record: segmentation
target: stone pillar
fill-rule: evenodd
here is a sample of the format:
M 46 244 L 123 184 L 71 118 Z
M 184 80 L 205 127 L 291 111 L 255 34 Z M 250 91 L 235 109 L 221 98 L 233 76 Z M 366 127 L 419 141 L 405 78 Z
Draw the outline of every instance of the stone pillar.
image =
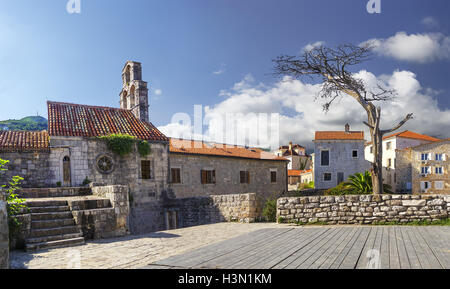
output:
M 9 236 L 8 221 L 6 203 L 3 193 L 0 192 L 0 269 L 8 269 L 9 267 Z

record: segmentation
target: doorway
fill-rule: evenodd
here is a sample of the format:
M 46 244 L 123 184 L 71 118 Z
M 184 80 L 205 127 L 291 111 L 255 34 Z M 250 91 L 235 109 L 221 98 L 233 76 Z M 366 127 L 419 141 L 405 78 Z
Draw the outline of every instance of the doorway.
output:
M 63 160 L 63 186 L 71 186 L 71 164 L 70 157 L 66 156 Z

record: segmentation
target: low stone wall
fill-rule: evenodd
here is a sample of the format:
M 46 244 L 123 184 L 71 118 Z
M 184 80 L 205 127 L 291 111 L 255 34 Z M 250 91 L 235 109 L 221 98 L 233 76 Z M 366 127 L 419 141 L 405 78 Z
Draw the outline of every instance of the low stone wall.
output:
M 78 200 L 68 202 L 77 225 L 80 226 L 86 239 L 98 239 L 124 236 L 129 234 L 129 190 L 128 186 L 105 186 L 103 187 L 93 187 L 92 192 L 94 196 L 109 199 L 109 201 L 104 199 L 100 200 L 76 201 Z M 107 204 L 104 202 L 110 202 L 112 208 Z
M 91 188 L 87 187 L 58 187 L 54 188 L 22 188 L 19 190 L 17 192 L 20 198 L 44 198 L 63 197 L 82 196 L 87 195 L 91 195 Z
M 277 202 L 277 216 L 279 221 L 288 222 L 309 223 L 322 222 L 330 224 L 373 224 L 383 222 L 400 222 L 405 223 L 415 221 L 427 220 L 432 221 L 449 218 L 450 209 L 450 196 L 446 195 L 350 195 L 346 196 L 335 196 L 287 198 L 280 198 Z
M 171 205 L 166 208 L 166 210 L 178 210 L 178 221 L 179 227 L 186 227 L 221 222 L 241 222 L 245 223 L 254 222 L 260 216 L 258 208 L 256 194 L 242 194 L 238 195 L 221 195 L 202 197 L 175 199 Z
M 9 240 L 8 221 L 6 205 L 6 202 L 4 201 L 2 192 L 0 192 L 0 269 L 8 269 L 9 267 Z

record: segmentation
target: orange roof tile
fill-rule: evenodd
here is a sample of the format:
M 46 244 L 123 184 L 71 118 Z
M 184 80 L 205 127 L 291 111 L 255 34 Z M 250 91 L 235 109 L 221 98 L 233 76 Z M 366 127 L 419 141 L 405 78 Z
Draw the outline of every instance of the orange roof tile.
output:
M 0 131 L 0 152 L 19 151 L 44 151 L 49 150 L 49 136 L 47 131 L 36 132 L 26 131 Z
M 168 141 L 168 138 L 157 129 L 153 124 L 144 122 L 135 117 L 129 110 L 115 108 L 83 105 L 54 102 L 48 102 L 48 127 L 50 136 L 69 136 L 92 137 L 105 136 L 111 134 L 127 134 L 143 140 L 162 141 Z
M 439 141 L 441 140 L 430 136 L 421 134 L 406 130 L 406 131 L 401 132 L 389 135 L 385 137 L 383 137 L 383 141 L 384 140 L 394 137 L 398 137 L 414 139 L 429 141 L 432 142 Z
M 364 140 L 364 132 L 362 131 L 356 131 L 348 132 L 348 133 L 344 131 L 317 131 L 315 134 L 315 140 Z
M 214 156 L 231 157 L 253 159 L 267 160 L 284 161 L 288 161 L 287 159 L 280 157 L 268 152 L 255 148 L 248 148 L 241 146 L 223 144 L 215 143 L 208 143 L 200 141 L 170 138 L 170 153 L 176 153 Z
M 288 170 L 288 176 L 300 176 L 304 174 L 307 174 L 312 172 L 312 170 Z

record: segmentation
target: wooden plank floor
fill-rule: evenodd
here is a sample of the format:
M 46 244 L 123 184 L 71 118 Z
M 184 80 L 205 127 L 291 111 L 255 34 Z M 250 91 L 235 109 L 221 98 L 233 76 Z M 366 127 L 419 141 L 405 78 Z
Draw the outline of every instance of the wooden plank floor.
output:
M 146 269 L 423 269 L 450 269 L 450 227 L 391 227 L 387 226 L 361 227 L 317 227 L 265 229 L 243 235 L 153 263 L 148 265 Z

